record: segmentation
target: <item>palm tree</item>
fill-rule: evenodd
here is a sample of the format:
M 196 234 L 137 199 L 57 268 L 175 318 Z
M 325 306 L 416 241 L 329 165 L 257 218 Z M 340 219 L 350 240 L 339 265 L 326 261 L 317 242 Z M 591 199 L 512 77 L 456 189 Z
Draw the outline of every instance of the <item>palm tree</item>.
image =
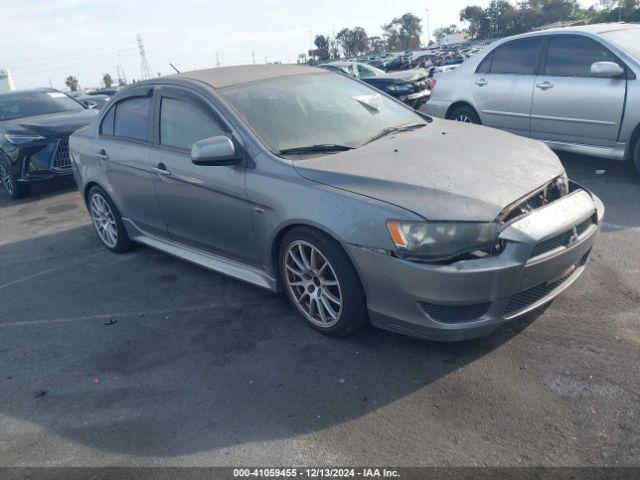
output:
M 79 87 L 79 83 L 76 77 L 74 76 L 68 76 L 65 81 L 66 86 L 72 91 L 77 91 Z
M 103 82 L 106 88 L 111 88 L 113 82 L 112 78 L 109 73 L 105 73 L 103 76 Z

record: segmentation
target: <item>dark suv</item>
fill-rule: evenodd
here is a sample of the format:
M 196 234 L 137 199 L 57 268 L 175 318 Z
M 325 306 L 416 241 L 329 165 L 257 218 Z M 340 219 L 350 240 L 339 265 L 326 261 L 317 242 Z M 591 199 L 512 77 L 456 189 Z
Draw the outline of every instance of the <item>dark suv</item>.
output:
M 97 113 L 62 92 L 52 89 L 35 89 L 0 94 L 0 182 L 12 198 L 21 198 L 29 195 L 32 182 L 50 179 L 57 176 L 72 174 L 68 143 L 70 135 L 78 129 L 87 125 L 93 120 Z

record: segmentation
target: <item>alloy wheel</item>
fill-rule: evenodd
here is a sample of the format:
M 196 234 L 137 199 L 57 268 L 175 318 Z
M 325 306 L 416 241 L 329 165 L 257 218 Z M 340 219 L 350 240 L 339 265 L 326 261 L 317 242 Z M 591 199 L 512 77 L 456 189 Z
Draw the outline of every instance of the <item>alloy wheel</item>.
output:
M 0 183 L 5 187 L 7 191 L 11 194 L 13 193 L 13 184 L 8 171 L 7 170 L 4 164 L 0 162 Z
M 340 319 L 343 308 L 343 301 L 342 290 L 337 276 L 334 269 L 326 257 L 322 252 L 309 242 L 298 240 L 288 245 L 284 255 L 285 281 L 288 290 L 296 306 L 309 321 L 320 328 L 330 328 L 337 324 Z
M 462 113 L 455 117 L 455 120 L 459 122 L 466 123 L 472 123 L 470 117 L 466 114 Z
M 115 217 L 108 203 L 103 196 L 98 193 L 94 193 L 91 198 L 90 205 L 90 211 L 93 223 L 100 238 L 107 247 L 114 248 L 117 244 L 118 240 L 117 225 L 116 227 Z

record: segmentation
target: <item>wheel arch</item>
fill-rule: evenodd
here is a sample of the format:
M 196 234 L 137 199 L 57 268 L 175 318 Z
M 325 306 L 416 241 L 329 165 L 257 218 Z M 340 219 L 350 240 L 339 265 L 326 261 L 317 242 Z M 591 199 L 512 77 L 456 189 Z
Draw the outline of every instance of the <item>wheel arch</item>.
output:
M 356 272 L 361 284 L 364 287 L 361 273 L 356 263 L 336 233 L 320 226 L 312 222 L 307 222 L 298 220 L 282 225 L 276 232 L 271 243 L 270 256 L 270 260 L 272 271 L 276 280 L 278 291 L 282 290 L 282 285 L 280 268 L 279 255 L 283 239 L 288 232 L 296 228 L 305 228 L 317 231 L 333 240 L 342 250 L 350 261 Z
M 451 104 L 448 108 L 446 112 L 445 118 L 447 119 L 451 119 L 451 115 L 455 110 L 456 109 L 463 106 L 467 107 L 473 110 L 479 118 L 481 118 L 478 111 L 470 102 L 463 100 L 459 101 L 457 101 Z

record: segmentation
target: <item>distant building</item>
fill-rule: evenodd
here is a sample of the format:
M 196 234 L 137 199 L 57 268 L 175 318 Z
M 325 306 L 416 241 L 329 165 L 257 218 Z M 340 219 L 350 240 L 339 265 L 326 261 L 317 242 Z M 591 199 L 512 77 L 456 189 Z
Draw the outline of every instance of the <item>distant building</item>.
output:
M 451 34 L 443 36 L 438 42 L 438 46 L 446 46 L 459 44 L 464 43 L 468 41 L 468 35 L 461 33 L 454 33 L 456 34 Z
M 15 89 L 12 80 L 9 70 L 4 69 L 0 69 L 0 93 L 12 91 Z

